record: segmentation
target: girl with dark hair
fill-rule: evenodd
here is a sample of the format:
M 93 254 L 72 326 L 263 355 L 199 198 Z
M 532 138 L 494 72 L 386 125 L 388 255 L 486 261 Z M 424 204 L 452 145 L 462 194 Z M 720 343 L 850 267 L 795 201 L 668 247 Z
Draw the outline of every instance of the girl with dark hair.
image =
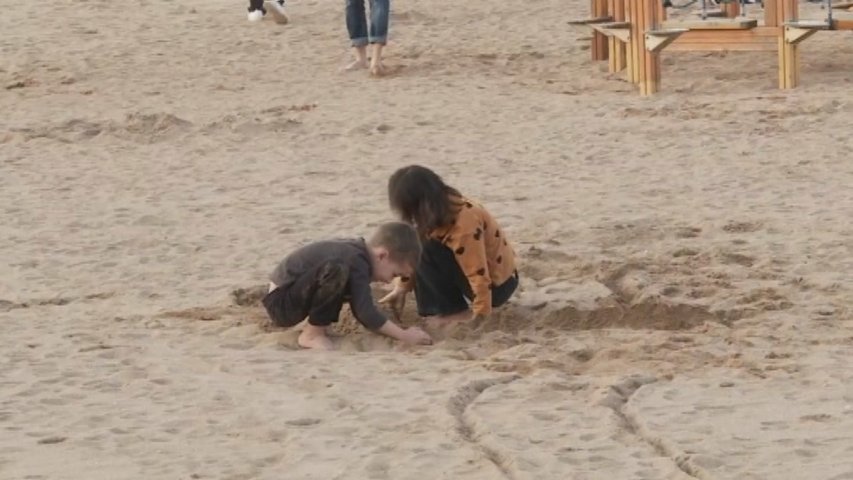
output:
M 414 290 L 419 316 L 427 317 L 432 326 L 440 326 L 453 321 L 466 320 L 489 315 L 493 309 L 506 303 L 518 286 L 518 276 L 515 264 L 515 254 L 504 232 L 494 218 L 482 206 L 448 185 L 432 169 L 412 164 L 393 173 L 388 182 L 388 195 L 391 208 L 404 221 L 413 225 L 422 238 L 423 252 L 414 277 L 397 283 L 393 291 L 380 301 L 390 304 L 397 315 L 402 310 L 407 292 Z

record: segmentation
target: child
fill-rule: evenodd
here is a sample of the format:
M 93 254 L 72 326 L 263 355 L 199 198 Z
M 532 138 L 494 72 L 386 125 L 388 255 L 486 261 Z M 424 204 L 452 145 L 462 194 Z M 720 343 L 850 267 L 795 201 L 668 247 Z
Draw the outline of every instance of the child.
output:
M 352 70 L 368 68 L 371 75 L 380 76 L 384 74 L 384 67 L 381 62 L 382 50 L 387 41 L 389 18 L 390 0 L 369 0 L 370 8 L 370 22 L 368 26 L 364 0 L 346 0 L 346 22 L 348 32 L 354 52 L 355 60 L 344 68 L 344 70 Z M 371 49 L 369 66 L 367 47 L 369 43 Z
M 393 222 L 381 225 L 370 240 L 356 239 L 321 241 L 302 247 L 286 257 L 270 276 L 271 283 L 269 292 L 262 301 L 273 323 L 282 327 L 293 327 L 308 317 L 308 322 L 298 338 L 298 344 L 305 348 L 331 350 L 334 346 L 326 334 L 326 327 L 336 322 L 344 302 L 349 302 L 356 319 L 369 329 L 410 344 L 431 344 L 431 337 L 418 327 L 402 328 L 386 318 L 377 308 L 373 300 L 370 285 L 371 281 L 390 282 L 396 277 L 406 277 L 412 274 L 421 253 L 421 245 L 416 232 L 408 224 Z
M 248 21 L 253 22 L 260 21 L 267 14 L 268 8 L 276 23 L 281 24 L 287 24 L 289 20 L 284 9 L 284 0 L 270 0 L 265 2 L 265 0 L 249 0 L 248 17 Z
M 414 165 L 399 169 L 389 178 L 388 191 L 391 208 L 405 221 L 416 226 L 423 242 L 423 251 L 413 282 L 397 282 L 393 291 L 380 301 L 390 304 L 395 312 L 399 312 L 405 301 L 406 292 L 414 288 L 419 316 L 427 317 L 432 327 L 441 327 L 451 322 L 487 316 L 493 308 L 505 304 L 518 286 L 518 276 L 515 265 L 515 254 L 503 231 L 495 220 L 483 207 L 444 183 L 438 175 L 425 167 Z

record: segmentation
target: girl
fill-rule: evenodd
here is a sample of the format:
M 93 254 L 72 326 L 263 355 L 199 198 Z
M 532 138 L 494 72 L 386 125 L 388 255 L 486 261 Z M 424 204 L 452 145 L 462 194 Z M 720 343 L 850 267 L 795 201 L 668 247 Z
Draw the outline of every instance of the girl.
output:
M 488 316 L 493 308 L 505 304 L 519 285 L 515 262 L 515 254 L 503 231 L 493 217 L 480 205 L 462 195 L 458 190 L 445 184 L 437 174 L 425 167 L 413 165 L 398 169 L 389 179 L 388 190 L 390 206 L 402 219 L 415 227 L 422 238 L 423 253 L 413 279 L 396 283 L 394 290 L 380 301 L 390 304 L 397 316 L 402 310 L 406 293 L 414 288 L 419 316 L 426 317 L 432 326 L 442 326 L 450 322 Z

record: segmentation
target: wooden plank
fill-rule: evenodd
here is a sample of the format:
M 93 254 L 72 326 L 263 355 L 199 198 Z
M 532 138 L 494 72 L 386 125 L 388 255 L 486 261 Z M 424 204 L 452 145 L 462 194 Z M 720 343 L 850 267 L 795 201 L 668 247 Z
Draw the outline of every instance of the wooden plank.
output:
M 784 26 L 797 28 L 802 29 L 825 30 L 829 29 L 831 25 L 829 25 L 824 18 L 819 20 L 798 20 L 786 22 Z
M 783 23 L 799 19 L 799 15 L 798 0 L 784 0 L 785 7 L 785 11 L 783 13 Z
M 673 43 L 666 48 L 667 52 L 777 52 L 778 48 L 777 39 L 774 38 L 765 43 L 728 43 L 724 44 L 716 43 Z
M 691 30 L 678 37 L 672 44 L 667 47 L 667 51 L 776 51 L 778 47 L 778 40 L 781 36 L 781 29 L 774 27 L 759 27 L 749 30 Z
M 853 30 L 853 18 L 851 19 L 837 19 L 833 21 L 833 28 L 837 30 Z
M 787 88 L 796 88 L 799 84 L 800 71 L 799 52 L 799 46 L 796 44 L 790 44 L 785 42 L 785 51 L 787 66 Z M 788 10 L 785 15 L 785 22 L 791 22 L 799 20 L 799 13 L 798 0 L 788 0 Z
M 781 23 L 778 17 L 779 5 L 780 0 L 764 0 L 764 6 L 765 20 L 764 25 L 770 27 L 775 27 L 781 25 Z
M 778 61 L 778 66 L 779 88 L 782 89 L 788 88 L 786 86 L 787 69 L 785 50 L 785 42 L 783 37 L 779 36 L 777 41 Z
M 655 51 L 651 51 L 644 45 L 643 53 L 645 57 L 647 72 L 645 95 L 652 95 L 659 91 L 661 79 L 661 65 L 659 52 Z M 658 31 L 660 27 L 660 11 L 662 3 L 660 0 L 641 0 L 645 5 L 645 32 L 654 31 Z M 646 42 L 645 35 L 642 42 Z
M 699 30 L 687 32 L 690 35 L 705 35 L 724 38 L 729 37 L 769 36 L 776 37 L 781 35 L 781 29 L 777 27 L 758 26 L 757 28 L 742 30 Z
M 698 41 L 709 43 L 736 43 L 761 42 L 763 38 L 775 39 L 782 35 L 781 29 L 773 27 L 759 27 L 759 28 L 748 30 L 736 30 L 732 31 L 722 30 L 718 31 L 690 30 L 684 33 L 674 42 L 673 46 L 683 42 L 688 43 Z
M 705 13 L 705 17 L 708 18 L 725 18 L 726 16 L 725 12 L 724 12 L 720 10 L 716 10 L 712 11 L 708 11 Z M 701 16 L 702 12 L 700 11 L 695 13 L 697 14 L 695 15 Z
M 753 19 L 747 19 L 738 18 L 734 19 L 715 19 L 695 21 L 666 21 L 663 28 L 687 28 L 693 30 L 733 30 L 754 28 L 758 26 L 757 20 Z
M 630 29 L 630 23 L 623 21 L 619 22 L 608 22 L 597 24 L 595 24 L 595 28 L 596 27 L 604 29 Z
M 742 44 L 748 44 L 752 43 L 756 44 L 773 43 L 779 37 L 775 36 L 764 37 L 766 36 L 757 36 L 749 37 L 745 36 L 733 37 L 723 37 L 703 36 L 693 35 L 694 32 L 688 31 L 676 39 L 672 46 L 675 47 L 681 44 L 696 43 L 713 43 L 722 45 L 739 43 Z
M 721 11 L 725 17 L 729 18 L 733 18 L 737 17 L 740 13 L 740 0 L 733 1 L 735 2 L 725 3 L 720 5 Z
M 594 31 L 591 46 L 591 56 L 593 61 L 600 61 L 607 60 L 608 51 L 607 42 L 607 37 L 598 31 Z M 609 16 L 607 10 L 607 0 L 591 0 L 591 12 L 593 18 L 600 18 Z
M 629 0 L 626 4 L 626 10 L 628 14 L 627 20 L 631 23 L 631 37 L 629 43 L 630 49 L 629 53 L 630 57 L 630 81 L 635 84 L 639 85 L 640 81 L 640 72 L 643 66 L 639 57 L 640 53 L 640 41 L 642 34 L 639 28 L 638 11 L 638 2 Z
M 609 22 L 613 20 L 613 18 L 609 16 L 601 16 L 597 17 L 582 19 L 570 20 L 568 23 L 571 25 L 588 25 Z
M 646 59 L 644 53 L 644 33 L 646 29 L 645 22 L 645 5 L 643 1 L 639 0 L 633 2 L 634 14 L 634 18 L 631 20 L 632 26 L 636 31 L 637 35 L 632 35 L 632 43 L 634 43 L 636 51 L 635 56 L 637 64 L 637 81 L 641 95 L 645 95 L 647 70 Z
M 626 60 L 626 46 L 624 42 L 620 41 L 615 38 L 611 38 L 610 51 L 610 72 L 615 73 L 623 70 L 627 67 Z M 610 13 L 613 17 L 615 22 L 625 22 L 625 0 L 609 0 L 608 8 Z
M 611 13 L 614 18 L 614 21 L 618 22 L 622 22 L 626 21 L 626 0 L 613 0 L 613 9 Z
M 644 36 L 644 45 L 643 52 L 646 71 L 643 94 L 646 95 L 651 95 L 656 92 L 655 85 L 655 75 L 656 71 L 654 67 L 655 56 L 650 54 L 647 48 L 645 34 Z M 658 6 L 647 0 L 638 0 L 643 3 L 644 27 L 643 31 L 647 32 L 655 29 L 654 23 L 655 11 Z M 662 2 L 658 1 L 654 3 L 660 4 Z
M 779 63 L 780 89 L 787 89 L 795 87 L 795 68 L 796 46 L 785 42 L 783 37 L 779 38 Z M 780 20 L 780 25 L 784 25 L 784 23 L 794 21 L 798 19 L 798 14 L 794 0 L 780 0 L 781 4 Z
M 634 49 L 633 46 L 633 42 L 626 43 L 626 80 L 631 83 L 635 83 L 636 60 L 633 54 Z M 628 0 L 624 0 L 623 4 L 625 15 L 625 20 L 629 22 L 632 17 L 632 9 Z M 630 30 L 631 34 L 633 34 L 633 29 Z

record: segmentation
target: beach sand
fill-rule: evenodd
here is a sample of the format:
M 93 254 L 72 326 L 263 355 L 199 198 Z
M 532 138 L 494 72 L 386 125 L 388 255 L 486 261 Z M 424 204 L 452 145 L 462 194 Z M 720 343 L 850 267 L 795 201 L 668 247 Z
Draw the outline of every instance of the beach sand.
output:
M 306 0 L 288 2 L 291 24 L 247 23 L 242 1 L 62 0 L 49 3 L 5 1 L 0 20 L 0 461 L 2 479 L 705 479 L 853 479 L 853 226 L 853 136 L 853 32 L 820 32 L 802 45 L 802 87 L 778 91 L 775 53 L 664 53 L 662 92 L 648 99 L 589 57 L 589 32 L 567 22 L 588 15 L 582 0 L 392 2 L 391 40 L 386 51 L 390 77 L 372 80 L 366 72 L 338 73 L 350 58 L 341 4 Z M 515 299 L 486 322 L 456 328 L 430 348 L 405 348 L 361 329 L 348 315 L 338 326 L 337 353 L 300 352 L 293 332 L 269 328 L 255 294 L 277 262 L 292 249 L 318 238 L 366 235 L 391 216 L 386 200 L 386 179 L 399 165 L 427 164 L 494 213 L 519 253 L 521 285 Z M 806 19 L 824 15 L 818 5 L 802 7 Z M 410 304 L 405 323 L 418 323 Z

